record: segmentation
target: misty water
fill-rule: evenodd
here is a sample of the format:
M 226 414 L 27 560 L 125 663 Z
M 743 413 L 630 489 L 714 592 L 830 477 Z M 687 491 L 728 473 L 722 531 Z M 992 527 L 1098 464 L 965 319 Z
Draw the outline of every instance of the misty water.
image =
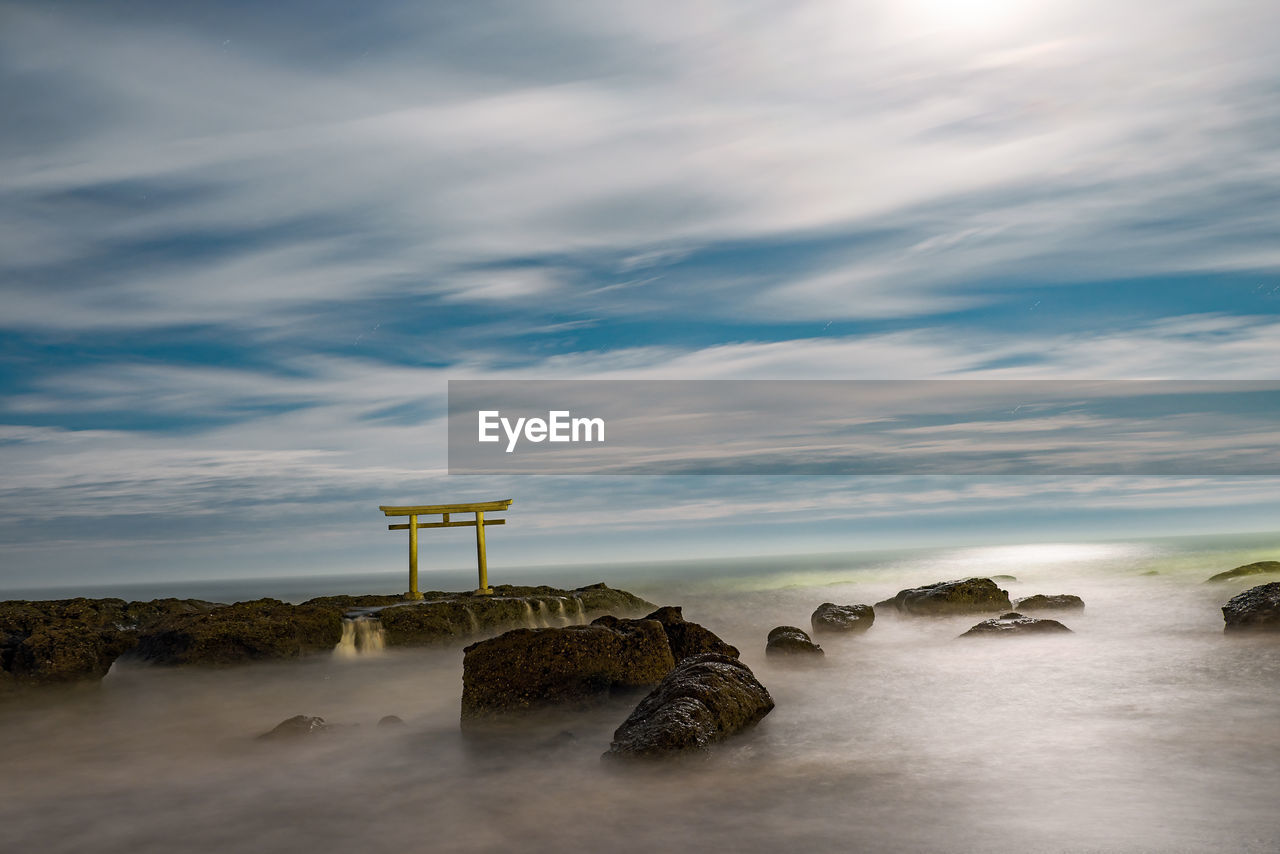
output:
M 561 717 L 520 743 L 486 751 L 462 742 L 458 727 L 461 649 L 385 650 L 215 671 L 116 666 L 100 688 L 41 695 L 0 707 L 0 735 L 6 794 L 0 805 L 0 850 L 53 852 L 580 851 L 1280 851 L 1280 703 L 1280 638 L 1223 636 L 1220 605 L 1258 580 L 1205 586 L 1209 574 L 1280 553 L 1278 536 L 1271 542 L 1077 544 L 958 549 L 808 561 L 704 564 L 700 570 L 632 567 L 608 581 L 660 604 L 674 604 L 736 646 L 774 696 L 777 707 L 754 731 L 724 743 L 707 759 L 619 769 L 599 760 L 635 699 Z M 820 602 L 873 603 L 907 586 L 952 578 L 1011 573 L 1010 595 L 1074 593 L 1088 609 L 1058 615 L 1073 635 L 957 640 L 978 618 L 901 619 L 882 613 L 864 636 L 820 639 L 828 654 L 818 667 L 765 661 L 764 636 L 776 624 L 807 625 Z M 319 715 L 342 728 L 301 742 L 265 743 L 253 738 L 295 714 Z M 383 715 L 398 715 L 404 726 L 376 727 Z

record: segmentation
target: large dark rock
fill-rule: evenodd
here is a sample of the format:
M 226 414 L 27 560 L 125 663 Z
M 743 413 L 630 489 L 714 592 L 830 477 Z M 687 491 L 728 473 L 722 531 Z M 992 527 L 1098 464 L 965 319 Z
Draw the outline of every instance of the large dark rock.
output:
M 0 691 L 28 686 L 100 680 L 119 656 L 135 646 L 139 632 L 172 615 L 205 612 L 223 606 L 200 600 L 159 599 L 148 602 L 129 602 L 116 598 L 96 599 L 74 598 L 61 600 L 31 601 L 9 601 L 0 603 Z
M 1049 633 L 1070 633 L 1070 629 L 1056 620 L 1027 617 L 1017 612 L 1009 612 L 998 617 L 986 620 L 976 625 L 959 637 L 984 636 L 1008 636 Z
M 585 706 L 604 700 L 614 691 L 652 686 L 661 680 L 675 665 L 662 624 L 655 620 L 621 621 L 615 626 L 595 625 L 539 629 L 518 629 L 465 647 L 463 669 L 462 719 L 464 727 L 554 705 Z
M 876 608 L 891 607 L 902 613 L 917 615 L 936 615 L 965 614 L 1006 611 L 1012 607 L 1007 592 L 999 588 L 993 580 L 986 578 L 971 578 L 969 579 L 941 582 L 900 591 L 895 597 L 876 604 Z
M 800 628 L 792 626 L 778 626 L 771 630 L 767 637 L 766 654 L 771 657 L 801 656 L 806 657 L 825 656 L 824 652 L 820 646 L 812 642 L 810 636 Z
M 740 653 L 737 648 L 725 642 L 714 633 L 699 624 L 684 620 L 681 606 L 664 606 L 640 619 L 658 621 L 666 634 L 673 658 L 677 662 L 694 655 L 705 653 L 714 653 L 738 659 Z M 616 626 L 625 622 L 637 622 L 606 615 L 593 621 L 594 625 Z
M 1222 608 L 1225 624 L 1225 631 L 1280 631 L 1280 582 L 1272 582 L 1252 588 L 1233 597 Z
M 865 604 L 849 605 L 838 605 L 828 602 L 820 605 L 811 616 L 811 625 L 814 633 L 861 633 L 870 628 L 875 618 L 874 607 Z
M 332 650 L 341 637 L 341 613 L 336 609 L 312 605 L 292 605 L 273 599 L 261 599 L 227 606 L 209 612 L 179 615 L 161 620 L 141 633 L 134 655 L 141 660 L 164 665 L 196 664 L 201 665 L 226 665 L 254 661 L 295 658 L 309 653 Z
M 1043 595 L 1039 594 L 1017 600 L 1012 604 L 1015 609 L 1021 611 L 1044 610 L 1079 610 L 1085 607 L 1083 600 L 1077 596 L 1068 594 L 1050 595 Z
M 708 653 L 690 657 L 679 663 L 635 709 L 615 732 L 606 758 L 657 758 L 706 750 L 713 744 L 756 724 L 775 707 L 769 693 L 748 667 L 735 658 Z
M 1216 574 L 1207 579 L 1207 583 L 1223 582 L 1237 578 L 1263 574 L 1280 574 L 1280 561 L 1259 561 Z

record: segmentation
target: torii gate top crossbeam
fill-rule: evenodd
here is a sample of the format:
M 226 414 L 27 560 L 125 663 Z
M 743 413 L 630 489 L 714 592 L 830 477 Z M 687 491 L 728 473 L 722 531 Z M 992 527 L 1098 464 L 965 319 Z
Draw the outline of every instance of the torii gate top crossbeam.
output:
M 501 511 L 508 509 L 514 499 L 505 499 L 496 501 L 438 505 L 396 506 L 389 506 L 383 505 L 378 508 L 387 516 L 431 515 L 472 512 Z

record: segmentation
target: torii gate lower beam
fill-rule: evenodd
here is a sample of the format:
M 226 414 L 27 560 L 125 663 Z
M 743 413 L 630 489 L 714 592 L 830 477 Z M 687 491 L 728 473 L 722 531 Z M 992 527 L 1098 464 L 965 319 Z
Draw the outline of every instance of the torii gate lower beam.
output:
M 418 530 L 422 528 L 475 527 L 479 584 L 476 595 L 492 595 L 493 589 L 488 585 L 485 526 L 505 525 L 505 519 L 484 519 L 485 512 L 503 511 L 509 508 L 512 498 L 498 501 L 443 505 L 379 506 L 387 517 L 408 517 L 408 524 L 388 524 L 388 530 L 409 530 L 409 589 L 407 599 L 423 599 L 418 587 Z M 419 515 L 442 515 L 442 522 L 418 523 Z M 474 520 L 450 521 L 450 515 L 460 513 L 474 513 Z

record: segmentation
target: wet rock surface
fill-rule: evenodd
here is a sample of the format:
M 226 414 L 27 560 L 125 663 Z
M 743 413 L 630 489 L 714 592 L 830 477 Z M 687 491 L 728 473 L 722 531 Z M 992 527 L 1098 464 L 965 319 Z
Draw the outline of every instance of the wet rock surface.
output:
M 1233 597 L 1222 607 L 1226 631 L 1280 631 L 1280 582 L 1273 582 L 1252 588 Z
M 678 662 L 691 656 L 704 653 L 714 653 L 738 659 L 740 653 L 737 648 L 725 642 L 714 633 L 699 624 L 684 620 L 681 606 L 664 606 L 640 619 L 647 620 L 655 620 L 661 624 L 667 637 L 674 661 Z M 595 619 L 592 624 L 614 626 L 626 622 L 637 622 L 633 620 L 624 620 L 611 616 L 606 616 Z
M 1019 611 L 1050 610 L 1082 610 L 1085 606 L 1083 601 L 1080 597 L 1068 594 L 1048 595 L 1038 595 L 1017 599 L 1013 604 L 1014 608 Z
M 615 692 L 648 687 L 658 683 L 676 665 L 662 624 L 656 620 L 617 621 L 614 625 L 599 624 L 541 629 L 518 629 L 465 647 L 463 667 L 462 721 L 465 730 L 550 706 L 585 707 L 602 701 Z
M 811 616 L 811 624 L 814 634 L 825 633 L 861 633 L 870 628 L 875 618 L 874 607 L 865 604 L 849 605 L 838 605 L 828 602 L 820 605 Z
M 964 633 L 959 637 L 988 636 L 1011 636 L 1035 634 L 1070 633 L 1070 629 L 1056 620 L 1029 617 L 1017 612 L 1011 612 L 979 623 Z
M 808 633 L 797 627 L 791 626 L 778 626 L 771 630 L 767 637 L 766 654 L 771 657 L 816 657 L 826 655 L 821 647 L 813 642 Z
M 1250 576 L 1268 574 L 1280 574 L 1280 561 L 1259 561 L 1216 574 L 1207 579 L 1207 583 L 1217 583 Z
M 608 759 L 652 759 L 706 751 L 712 745 L 756 724 L 774 709 L 773 699 L 747 666 L 735 658 L 708 653 L 692 656 L 679 663 L 634 710 L 615 732 L 609 751 L 603 755 Z
M 1006 611 L 1012 607 L 1007 592 L 999 588 L 994 581 L 988 578 L 970 578 L 968 579 L 940 582 L 903 590 L 890 599 L 875 604 L 876 609 L 891 608 L 901 613 L 916 615 L 943 615 L 980 613 Z
M 223 606 L 201 600 L 185 599 L 163 599 L 129 602 L 115 598 L 100 599 L 75 598 L 60 600 L 29 601 L 21 600 L 0 602 L 0 692 L 30 686 L 100 680 L 117 658 L 137 645 L 140 632 L 166 618 L 180 614 L 202 613 Z
M 273 599 L 261 599 L 222 607 L 205 613 L 179 615 L 162 620 L 142 632 L 131 657 L 154 664 L 169 665 L 195 664 L 220 666 L 255 661 L 296 658 L 309 653 L 332 650 L 342 636 L 341 614 L 337 609 L 311 605 L 292 605 Z

